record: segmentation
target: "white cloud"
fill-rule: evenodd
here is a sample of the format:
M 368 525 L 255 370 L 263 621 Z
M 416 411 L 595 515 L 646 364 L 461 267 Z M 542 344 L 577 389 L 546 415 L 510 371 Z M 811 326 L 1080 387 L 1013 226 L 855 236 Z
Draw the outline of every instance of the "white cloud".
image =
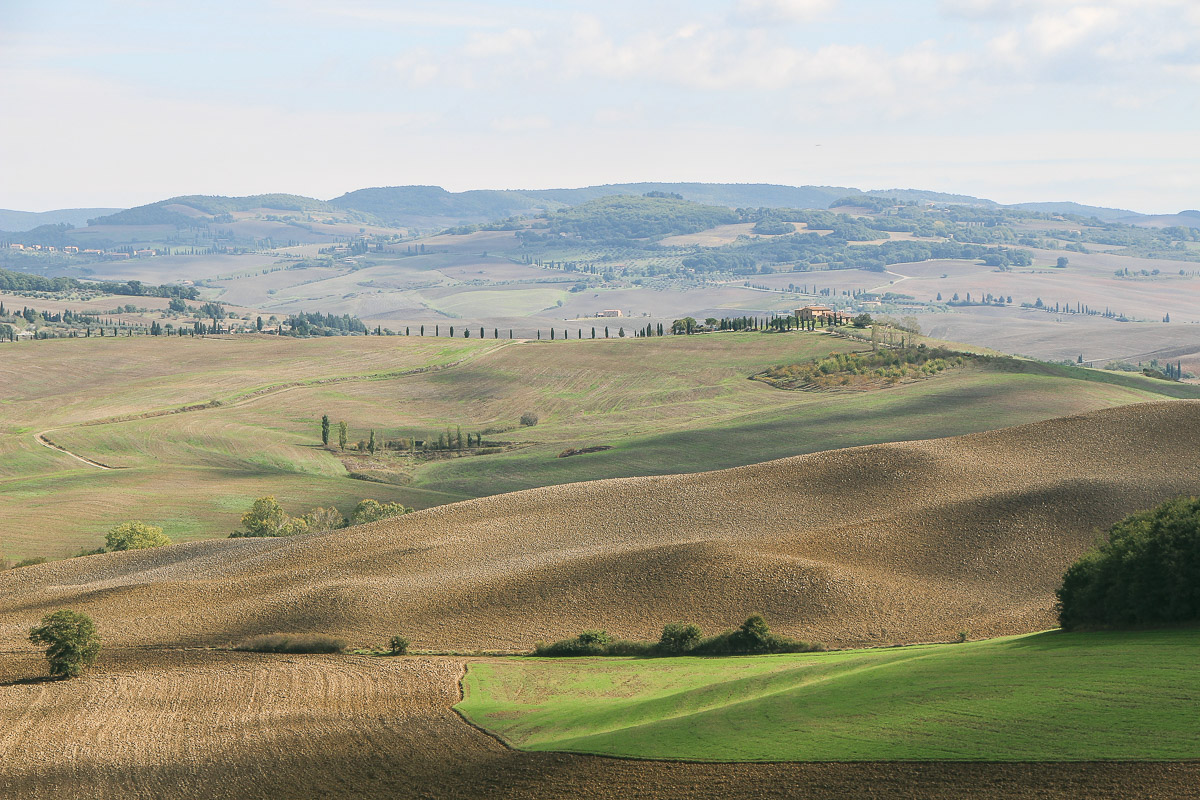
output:
M 493 14 L 494 8 L 485 4 L 409 2 L 402 3 L 341 1 L 332 3 L 325 0 L 273 0 L 272 4 L 282 8 L 283 12 L 297 18 L 306 17 L 323 17 L 349 23 L 368 23 L 404 27 L 418 26 L 452 28 L 472 28 L 497 27 L 502 23 Z M 448 10 L 447 6 L 457 6 L 456 10 Z
M 523 133 L 548 129 L 553 126 L 550 118 L 544 115 L 537 114 L 526 116 L 520 116 L 510 115 L 493 120 L 491 126 L 493 130 L 503 133 Z
M 738 12 L 753 21 L 770 23 L 775 22 L 796 22 L 812 20 L 832 10 L 837 4 L 837 0 L 739 0 L 737 6 Z
M 473 34 L 463 49 L 465 55 L 475 58 L 484 58 L 525 53 L 536 45 L 538 37 L 533 31 L 520 28 L 509 28 L 499 32 L 481 32 Z

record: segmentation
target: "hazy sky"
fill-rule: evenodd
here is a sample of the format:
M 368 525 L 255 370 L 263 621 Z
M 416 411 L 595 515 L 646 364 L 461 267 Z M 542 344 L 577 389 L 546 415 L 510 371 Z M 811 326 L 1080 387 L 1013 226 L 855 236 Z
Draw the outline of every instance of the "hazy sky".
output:
M 924 188 L 980 195 L 1004 202 L 1066 199 L 1161 213 L 1200 206 L 1200 0 L 606 0 L 602 2 L 384 2 L 380 0 L 126 0 L 0 0 L 0 207 L 33 210 L 80 206 L 129 206 L 180 194 L 243 194 L 279 191 L 328 198 L 366 185 L 435 184 L 451 188 L 543 188 L 644 180 L 681 180 Z

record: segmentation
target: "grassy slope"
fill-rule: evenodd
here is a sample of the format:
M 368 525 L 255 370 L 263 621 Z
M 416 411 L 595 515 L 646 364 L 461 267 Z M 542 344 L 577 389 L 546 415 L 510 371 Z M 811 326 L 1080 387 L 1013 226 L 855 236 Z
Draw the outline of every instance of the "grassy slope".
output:
M 2 544 L 3 556 L 56 555 L 94 545 L 110 525 L 133 517 L 164 525 L 177 540 L 226 535 L 252 497 L 274 492 L 292 513 L 334 503 L 345 511 L 362 496 L 426 506 L 525 488 L 601 478 L 702 471 L 845 446 L 935 437 L 1002 427 L 1091 409 L 1161 398 L 1160 393 L 1198 390 L 1132 376 L 1093 381 L 1094 373 L 1074 369 L 1039 375 L 966 368 L 929 381 L 866 394 L 782 392 L 746 378 L 765 367 L 859 345 L 826 336 L 743 334 L 642 340 L 518 343 L 440 338 L 340 338 L 300 341 L 263 337 L 229 341 L 118 339 L 39 342 L 12 348 L 15 373 L 38 376 L 0 389 L 0 486 L 0 509 L 12 523 Z M 395 455 L 376 464 L 404 474 L 405 486 L 352 481 L 339 458 L 316 445 L 319 415 L 350 422 L 352 443 L 374 429 L 381 437 L 424 437 L 453 425 L 471 431 L 512 427 L 526 409 L 539 413 L 542 423 L 493 435 L 521 446 L 506 453 L 413 465 Z M 120 470 L 102 472 L 35 444 L 32 434 L 48 430 L 52 441 Z M 80 424 L 214 400 L 222 400 L 221 408 L 103 424 Z M 569 458 L 555 458 L 564 448 L 611 444 L 612 450 Z M 395 372 L 457 362 L 450 369 L 400 377 Z M 261 396 L 250 393 L 297 382 L 306 384 Z M 362 379 L 315 383 L 348 375 Z
M 1174 630 L 1125 633 L 1048 633 L 963 644 L 836 652 L 812 655 L 642 661 L 625 659 L 512 659 L 472 664 L 465 681 L 466 698 L 458 707 L 470 718 L 522 749 L 585 752 L 629 757 L 738 761 L 946 760 L 1089 760 L 1194 759 L 1200 756 L 1200 729 L 1194 724 L 1200 701 L 1194 666 L 1200 653 L 1200 630 Z

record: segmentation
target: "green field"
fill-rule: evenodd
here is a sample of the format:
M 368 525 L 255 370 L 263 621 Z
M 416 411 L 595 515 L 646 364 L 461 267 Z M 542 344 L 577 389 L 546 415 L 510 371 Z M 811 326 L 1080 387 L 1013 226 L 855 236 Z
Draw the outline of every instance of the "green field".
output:
M 955 435 L 1166 397 L 1200 396 L 1200 387 L 1028 363 L 1025 371 L 974 366 L 879 391 L 811 393 L 778 390 L 748 377 L 772 365 L 804 360 L 864 345 L 823 334 L 750 334 L 542 342 L 421 337 L 338 337 L 302 340 L 275 337 L 55 340 L 10 346 L 3 354 L 16 379 L 0 386 L 0 509 L 9 525 L 0 537 L 0 557 L 59 556 L 98 545 L 108 527 L 132 518 L 163 526 L 176 541 L 228 535 L 255 496 L 274 493 L 293 515 L 330 503 L 346 512 L 363 496 L 423 507 L 521 489 L 592 479 L 705 471 L 847 446 Z M 415 461 L 407 455 L 339 453 L 319 446 L 320 415 L 348 422 L 351 444 L 375 432 L 380 439 L 426 438 L 456 427 L 505 444 L 493 454 Z M 117 469 L 101 470 L 38 444 L 39 432 L 72 452 Z M 566 458 L 556 457 L 565 449 L 607 445 L 609 450 Z M 215 400 L 221 405 L 182 413 L 161 413 Z M 535 428 L 517 425 L 526 410 L 540 418 Z M 353 471 L 385 482 L 351 479 Z
M 1111 633 L 1047 633 L 967 643 L 798 655 L 637 660 L 620 658 L 554 659 L 512 658 L 472 663 L 464 681 L 465 698 L 457 707 L 466 717 L 522 750 L 592 753 L 624 757 L 713 761 L 979 760 L 1002 761 L 1148 760 L 1200 758 L 1200 683 L 1196 681 L 1200 646 L 1200 629 Z

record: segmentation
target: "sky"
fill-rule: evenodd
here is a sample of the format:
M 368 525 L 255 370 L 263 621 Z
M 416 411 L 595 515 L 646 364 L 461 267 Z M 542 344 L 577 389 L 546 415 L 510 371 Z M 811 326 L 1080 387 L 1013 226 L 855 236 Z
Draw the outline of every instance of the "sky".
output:
M 1188 0 L 641 0 L 499 2 L 343 0 L 124 0 L 0 0 L 0 208 L 36 211 L 72 207 L 128 207 L 182 194 L 294 193 L 326 199 L 367 186 L 430 184 L 450 189 L 566 187 L 636 181 L 694 181 L 930 189 L 1012 202 L 1069 200 L 1159 214 L 1200 207 L 1200 1 Z

